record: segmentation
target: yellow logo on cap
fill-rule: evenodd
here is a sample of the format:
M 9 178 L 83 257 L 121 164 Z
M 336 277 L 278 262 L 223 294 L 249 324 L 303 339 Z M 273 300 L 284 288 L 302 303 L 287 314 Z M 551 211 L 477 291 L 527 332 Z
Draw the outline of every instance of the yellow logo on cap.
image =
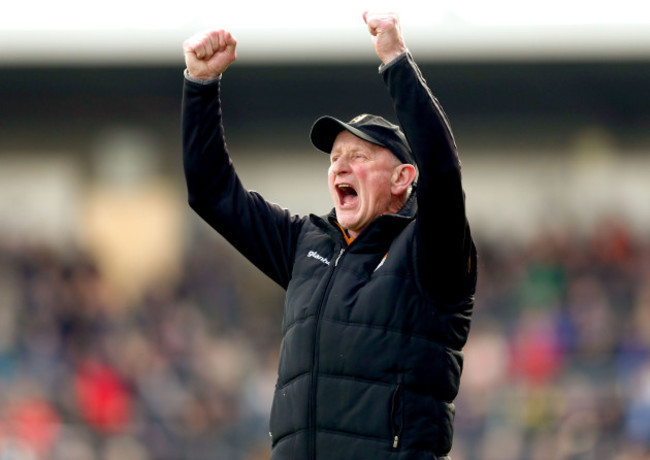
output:
M 354 124 L 359 122 L 368 115 L 364 114 L 363 114 L 356 117 L 352 120 L 351 119 L 350 124 Z

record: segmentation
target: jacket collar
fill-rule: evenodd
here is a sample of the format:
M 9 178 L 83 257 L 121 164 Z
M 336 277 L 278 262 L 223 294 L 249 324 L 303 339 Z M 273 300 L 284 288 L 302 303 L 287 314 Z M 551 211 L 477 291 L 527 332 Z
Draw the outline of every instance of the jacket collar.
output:
M 356 248 L 371 249 L 378 245 L 383 246 L 393 240 L 397 234 L 403 230 L 416 216 L 417 212 L 417 202 L 415 190 L 401 209 L 396 213 L 392 213 L 384 214 L 374 219 L 359 235 L 352 243 Z M 310 215 L 311 221 L 343 246 L 347 245 L 339 224 L 336 219 L 335 208 L 328 215 L 322 216 Z

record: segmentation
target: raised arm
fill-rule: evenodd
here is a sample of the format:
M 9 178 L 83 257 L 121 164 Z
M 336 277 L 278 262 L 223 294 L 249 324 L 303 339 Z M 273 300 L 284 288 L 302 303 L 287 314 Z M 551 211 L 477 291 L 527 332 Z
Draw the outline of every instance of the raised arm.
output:
M 183 45 L 187 68 L 184 86 L 182 115 L 183 145 L 183 160 L 190 206 L 207 222 L 262 271 L 286 289 L 290 279 L 295 242 L 302 220 L 276 205 L 267 202 L 260 195 L 245 189 L 236 173 L 227 150 L 224 132 L 220 97 L 221 85 L 219 77 L 236 58 L 236 40 L 226 31 L 221 30 L 197 35 L 187 40 Z
M 465 196 L 462 188 L 460 166 L 456 146 L 447 117 L 438 101 L 431 92 L 405 44 L 397 15 L 364 13 L 364 19 L 368 26 L 376 53 L 382 62 L 381 71 L 389 90 L 397 116 L 415 157 L 419 171 L 419 177 L 416 189 L 418 207 L 417 224 L 417 264 L 422 284 L 435 299 L 448 303 L 459 301 L 466 295 L 475 275 L 476 254 L 465 212 Z

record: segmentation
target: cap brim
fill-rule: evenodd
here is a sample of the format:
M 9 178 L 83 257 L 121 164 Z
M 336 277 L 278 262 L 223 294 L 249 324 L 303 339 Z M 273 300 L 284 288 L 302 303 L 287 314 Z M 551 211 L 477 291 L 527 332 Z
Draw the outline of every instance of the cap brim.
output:
M 330 154 L 336 138 L 341 132 L 345 130 L 366 141 L 378 145 L 385 146 L 376 139 L 342 121 L 330 116 L 323 116 L 316 121 L 313 125 L 310 134 L 310 138 L 313 145 L 319 150 L 325 153 Z

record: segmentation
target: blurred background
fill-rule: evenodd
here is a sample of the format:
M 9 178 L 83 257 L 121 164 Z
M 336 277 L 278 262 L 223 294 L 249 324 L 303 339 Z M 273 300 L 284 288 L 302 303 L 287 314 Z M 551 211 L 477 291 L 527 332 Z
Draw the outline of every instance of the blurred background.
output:
M 0 21 L 0 459 L 130 460 L 263 459 L 270 457 L 267 425 L 276 373 L 284 292 L 257 272 L 187 208 L 181 161 L 180 120 L 184 39 L 199 30 L 225 27 L 237 36 L 239 58 L 223 78 L 223 106 L 229 149 L 245 185 L 297 213 L 326 214 L 330 208 L 326 184 L 327 156 L 317 153 L 307 140 L 311 122 L 325 113 L 348 119 L 360 112 L 374 112 L 395 119 L 361 15 L 365 5 L 353 0 L 314 4 L 286 1 L 221 5 L 203 0 L 182 4 L 122 0 L 104 4 L 65 0 L 5 5 Z M 400 13 L 407 41 L 428 82 L 450 116 L 462 158 L 469 217 L 480 252 L 480 281 L 457 410 L 453 460 L 650 459 L 650 5 L 644 1 L 593 2 L 552 0 L 533 2 L 458 0 L 431 4 L 405 0 L 387 7 Z

